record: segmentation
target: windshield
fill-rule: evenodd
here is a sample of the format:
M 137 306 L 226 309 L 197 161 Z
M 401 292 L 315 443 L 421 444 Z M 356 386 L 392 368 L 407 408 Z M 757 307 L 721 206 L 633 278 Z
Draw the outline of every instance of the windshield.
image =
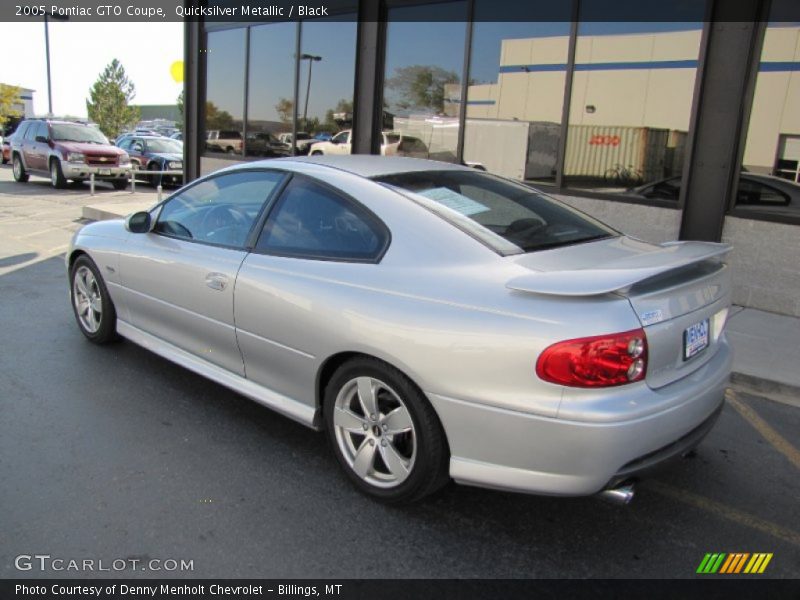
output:
M 376 181 L 413 193 L 409 197 L 422 204 L 462 229 L 465 220 L 472 226 L 466 231 L 474 236 L 478 232 L 480 239 L 502 253 L 508 253 L 508 243 L 525 252 L 540 250 L 616 236 L 617 232 L 595 220 L 552 199 L 529 187 L 511 182 L 484 172 L 454 170 L 450 171 L 413 172 L 376 177 Z M 506 243 L 492 243 L 492 238 L 502 238 Z
M 89 143 L 108 144 L 109 142 L 101 132 L 93 127 L 74 124 L 51 124 L 52 138 L 57 141 L 69 141 Z
M 147 144 L 148 150 L 152 152 L 169 153 L 182 154 L 183 152 L 182 144 L 173 140 L 166 138 L 168 139 L 161 139 L 147 140 Z

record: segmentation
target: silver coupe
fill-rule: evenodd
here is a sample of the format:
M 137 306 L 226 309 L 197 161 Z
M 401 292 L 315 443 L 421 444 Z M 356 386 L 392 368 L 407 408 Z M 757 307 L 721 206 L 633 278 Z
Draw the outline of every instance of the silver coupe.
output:
M 624 501 L 632 498 L 631 482 L 655 465 L 689 452 L 711 428 L 720 412 L 732 357 L 723 331 L 731 300 L 730 271 L 724 260 L 728 245 L 698 242 L 649 243 L 626 236 L 528 186 L 470 168 L 410 158 L 353 155 L 279 159 L 237 165 L 193 181 L 147 212 L 87 225 L 76 234 L 66 257 L 73 309 L 81 332 L 98 344 L 123 337 L 308 426 L 326 432 L 337 460 L 358 489 L 386 502 L 414 501 L 436 490 L 451 479 L 463 484 L 550 495 L 602 494 Z

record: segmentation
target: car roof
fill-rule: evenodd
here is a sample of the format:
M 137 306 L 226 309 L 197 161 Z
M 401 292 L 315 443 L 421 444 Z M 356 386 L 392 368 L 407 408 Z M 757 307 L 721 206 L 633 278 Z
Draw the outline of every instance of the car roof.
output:
M 305 157 L 288 157 L 258 162 L 262 166 L 273 166 L 277 163 L 286 162 L 314 164 L 337 169 L 367 178 L 392 174 L 427 171 L 460 170 L 471 170 L 470 168 L 454 164 L 431 160 L 406 157 L 357 154 L 353 155 L 316 155 Z M 251 167 L 254 163 L 248 163 Z

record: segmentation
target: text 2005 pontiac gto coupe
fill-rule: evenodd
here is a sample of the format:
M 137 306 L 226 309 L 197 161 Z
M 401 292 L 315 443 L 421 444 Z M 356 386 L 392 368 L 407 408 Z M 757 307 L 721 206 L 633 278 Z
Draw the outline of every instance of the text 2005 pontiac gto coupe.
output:
M 530 187 L 465 167 L 408 158 L 371 156 L 321 156 L 272 160 L 235 166 L 194 181 L 155 207 L 122 220 L 91 223 L 76 233 L 67 256 L 73 310 L 83 335 L 99 344 L 119 335 L 304 424 L 327 432 L 333 451 L 347 475 L 361 491 L 388 502 L 410 501 L 431 493 L 448 481 L 500 489 L 555 495 L 603 494 L 629 500 L 629 482 L 651 467 L 694 447 L 713 425 L 720 411 L 732 357 L 723 331 L 731 299 L 729 269 L 723 260 L 729 246 L 702 242 L 646 243 L 623 235 Z

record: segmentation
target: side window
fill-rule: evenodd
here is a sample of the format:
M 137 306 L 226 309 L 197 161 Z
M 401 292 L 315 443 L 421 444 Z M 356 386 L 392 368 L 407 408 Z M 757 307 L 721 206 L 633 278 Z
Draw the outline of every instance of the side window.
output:
M 348 139 L 349 133 L 348 131 L 344 131 L 334 136 L 331 141 L 335 143 L 347 143 Z
M 265 202 L 284 175 L 275 171 L 244 171 L 226 174 L 201 181 L 169 199 L 161 210 L 154 231 L 168 236 L 223 246 L 244 247 L 248 234 Z
M 36 131 L 35 136 L 37 137 L 41 136 L 49 139 L 50 135 L 49 136 L 49 131 L 46 123 L 40 122 Z
M 22 123 L 18 128 L 15 134 L 14 133 L 15 138 L 18 142 L 24 139 L 29 128 L 29 123 Z
M 144 142 L 140 139 L 132 138 L 129 143 L 131 150 L 138 153 L 142 153 L 144 150 Z
M 757 182 L 751 181 L 744 179 L 740 179 L 738 189 L 736 201 L 736 206 L 749 205 L 773 205 L 784 206 L 790 204 L 790 199 L 788 195 L 782 193 L 775 189 Z
M 303 177 L 295 177 L 287 187 L 273 210 L 257 242 L 256 249 L 268 253 L 314 259 L 355 260 L 369 261 L 378 258 L 388 240 L 388 233 L 383 225 L 364 208 L 340 196 L 326 187 Z
M 119 143 L 119 147 L 124 150 L 129 150 L 131 143 L 131 138 L 128 138 Z
M 38 122 L 30 123 L 27 130 L 25 134 L 25 140 L 34 140 L 37 134 L 38 128 Z

